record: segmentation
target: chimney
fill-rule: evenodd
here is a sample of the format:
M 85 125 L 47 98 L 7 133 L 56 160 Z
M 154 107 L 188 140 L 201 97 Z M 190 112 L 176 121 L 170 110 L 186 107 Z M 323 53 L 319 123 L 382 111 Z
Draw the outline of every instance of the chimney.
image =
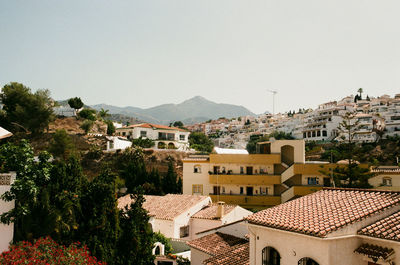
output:
M 217 212 L 216 216 L 218 220 L 219 219 L 223 217 L 224 215 L 224 206 L 225 202 L 221 201 L 220 201 L 218 202 L 217 203 Z

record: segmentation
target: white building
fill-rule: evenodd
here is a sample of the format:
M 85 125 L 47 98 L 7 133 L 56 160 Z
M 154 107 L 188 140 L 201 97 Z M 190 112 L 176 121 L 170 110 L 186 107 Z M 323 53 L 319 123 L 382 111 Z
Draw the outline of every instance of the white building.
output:
M 123 127 L 119 128 L 116 128 L 116 136 L 126 137 L 128 139 L 136 139 L 140 138 L 153 140 L 155 143 L 155 149 L 176 149 L 182 151 L 189 151 L 189 144 L 188 139 L 190 132 L 184 129 L 173 127 L 148 123 L 144 123 L 142 124 L 137 124 Z
M 353 189 L 325 189 L 320 191 L 256 213 L 246 218 L 248 223 L 250 250 L 249 249 L 250 265 L 288 265 L 292 264 L 307 265 L 357 265 L 400 264 L 400 192 Z
M 4 251 L 8 250 L 9 244 L 12 242 L 13 238 L 14 229 L 14 225 L 13 223 L 9 224 L 10 225 L 0 223 L 0 254 Z M 15 179 L 16 175 L 15 173 L 4 173 L 0 174 L 0 196 L 5 193 L 5 192 L 10 191 L 11 186 Z M 4 201 L 0 199 L 0 215 L 4 213 L 9 211 L 14 208 L 14 201 L 8 202 Z
M 107 141 L 107 144 L 106 151 L 112 152 L 113 151 L 119 150 L 123 150 L 127 148 L 132 146 L 132 142 L 131 141 L 121 137 L 115 136 L 108 136 L 106 137 Z

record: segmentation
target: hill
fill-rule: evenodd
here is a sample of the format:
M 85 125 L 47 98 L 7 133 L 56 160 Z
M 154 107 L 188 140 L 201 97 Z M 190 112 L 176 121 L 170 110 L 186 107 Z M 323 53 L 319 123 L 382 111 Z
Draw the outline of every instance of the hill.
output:
M 211 119 L 217 119 L 220 117 L 232 118 L 240 116 L 256 115 L 244 107 L 230 104 L 216 103 L 199 96 L 197 96 L 178 104 L 164 104 L 150 108 L 144 109 L 133 107 L 120 107 L 104 104 L 99 104 L 91 106 L 93 108 L 97 110 L 104 109 L 108 109 L 110 114 L 120 114 L 148 122 L 164 124 L 168 124 L 174 121 L 181 121 L 185 124 L 201 122 Z

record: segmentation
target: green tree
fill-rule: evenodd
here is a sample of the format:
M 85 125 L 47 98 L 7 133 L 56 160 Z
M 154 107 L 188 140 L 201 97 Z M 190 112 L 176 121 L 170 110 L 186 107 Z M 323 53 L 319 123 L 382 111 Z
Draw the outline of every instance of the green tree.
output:
M 71 97 L 68 101 L 69 106 L 75 110 L 75 116 L 77 111 L 77 110 L 81 109 L 84 105 L 84 104 L 81 99 L 82 98 L 76 97 L 72 98 Z
M 142 148 L 152 148 L 155 144 L 156 143 L 152 140 L 147 138 L 144 138 L 140 137 L 136 139 L 132 139 L 132 141 L 133 145 L 138 146 Z
M 146 190 L 145 188 L 145 194 L 156 195 L 162 195 L 161 178 L 159 172 L 156 168 L 153 168 L 148 177 L 148 183 L 153 185 Z
M 81 110 L 78 114 L 78 116 L 84 119 L 91 120 L 91 121 L 95 121 L 96 119 L 96 111 L 92 109 L 85 109 Z
M 180 190 L 178 186 L 178 177 L 174 169 L 174 166 L 172 161 L 169 161 L 168 165 L 168 169 L 167 174 L 163 177 L 162 181 L 162 185 L 164 193 L 168 194 L 169 193 L 175 193 L 173 194 L 179 193 Z
M 106 122 L 107 126 L 107 135 L 111 135 L 114 134 L 116 129 L 112 121 L 111 120 L 107 120 Z
M 183 128 L 184 126 L 183 122 L 179 121 L 175 121 L 173 124 L 173 127 Z
M 163 244 L 165 248 L 165 253 L 166 255 L 172 253 L 173 249 L 172 245 L 169 239 L 163 235 L 163 234 L 159 232 L 155 232 L 154 234 L 153 232 L 153 244 L 157 242 L 159 242 Z
M 4 86 L 0 95 L 0 101 L 3 105 L 1 113 L 0 121 L 3 127 L 7 129 L 22 130 L 26 132 L 30 132 L 33 134 L 37 134 L 43 132 L 43 130 L 47 128 L 49 123 L 54 119 L 54 115 L 52 107 L 53 105 L 49 90 L 39 90 L 34 93 L 32 93 L 30 88 L 24 86 L 23 84 L 13 82 Z
M 362 96 L 363 90 L 364 89 L 360 88 L 356 91 L 359 93 L 359 99 L 362 100 Z
M 86 135 L 87 134 L 88 134 L 92 128 L 94 124 L 95 123 L 91 120 L 86 120 L 81 124 L 80 128 L 84 130 Z
M 192 132 L 189 136 L 188 141 L 189 139 L 190 148 L 192 148 L 198 151 L 203 152 L 207 152 L 209 153 L 213 151 L 214 145 L 212 141 L 203 133 L 199 132 Z
M 57 130 L 53 136 L 52 140 L 50 142 L 49 151 L 53 156 L 57 157 L 61 157 L 65 159 L 72 153 L 74 152 L 75 148 L 75 147 L 71 139 L 71 138 L 64 129 L 60 129 L 62 130 Z
M 128 265 L 149 265 L 154 264 L 154 256 L 152 255 L 152 251 L 154 239 L 151 227 L 148 222 L 150 220 L 146 210 L 144 210 L 142 206 L 145 200 L 142 194 L 141 190 L 138 190 L 135 195 L 132 195 L 133 203 L 120 212 L 120 220 L 121 234 L 118 241 L 117 248 L 117 252 L 115 264 Z
M 102 108 L 101 109 L 98 114 L 99 114 L 99 116 L 103 119 L 104 119 L 110 116 L 109 111 L 110 110 L 106 110 Z
M 119 170 L 119 174 L 125 181 L 126 186 L 129 192 L 134 192 L 135 188 L 142 185 L 148 181 L 148 174 L 146 170 L 146 167 L 144 159 L 144 154 L 142 148 L 133 147 L 125 149 L 121 156 L 117 159 L 117 167 Z

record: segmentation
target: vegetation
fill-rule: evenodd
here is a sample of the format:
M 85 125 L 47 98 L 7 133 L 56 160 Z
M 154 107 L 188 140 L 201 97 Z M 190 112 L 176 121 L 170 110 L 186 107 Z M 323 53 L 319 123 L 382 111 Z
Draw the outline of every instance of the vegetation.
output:
M 36 239 L 33 244 L 28 241 L 23 241 L 17 244 L 11 246 L 10 250 L 2 253 L 0 256 L 0 264 L 17 264 L 40 265 L 60 264 L 65 265 L 101 265 L 105 263 L 99 261 L 94 257 L 90 256 L 89 252 L 86 246 L 81 247 L 79 243 L 73 243 L 67 247 L 58 244 L 49 237 Z
M 111 120 L 107 120 L 106 122 L 107 126 L 107 135 L 111 135 L 114 134 L 116 129 L 112 121 Z
M 65 159 L 71 154 L 74 152 L 75 148 L 74 144 L 72 142 L 71 138 L 64 129 L 60 130 L 57 130 L 55 134 L 53 135 L 53 139 L 51 140 L 49 148 L 49 152 L 55 157 L 61 157 Z
M 7 143 L 0 146 L 0 171 L 17 171 L 17 177 L 10 190 L 2 195 L 2 199 L 6 201 L 15 200 L 15 208 L 1 215 L 0 220 L 3 224 L 13 222 L 15 227 L 14 242 L 26 240 L 32 242 L 37 239 L 50 236 L 59 244 L 67 246 L 79 241 L 86 245 L 92 254 L 100 260 L 112 264 L 150 264 L 149 261 L 154 259 L 151 253 L 151 244 L 153 237 L 147 223 L 148 219 L 147 213 L 142 209 L 143 197 L 140 190 L 135 189 L 131 190 L 135 195 L 136 201 L 127 212 L 119 211 L 116 204 L 117 178 L 106 166 L 100 175 L 90 180 L 83 174 L 80 161 L 71 155 L 67 160 L 57 160 L 50 163 L 50 155 L 44 152 L 39 155 L 39 161 L 35 161 L 32 147 L 24 140 L 17 144 Z
M 78 113 L 78 115 L 79 117 L 85 119 L 93 121 L 96 121 L 96 111 L 92 109 L 84 109 L 82 110 Z
M 182 185 L 180 177 L 179 179 L 178 177 L 174 170 L 173 164 L 171 160 L 168 165 L 168 171 L 166 175 L 162 180 L 162 186 L 163 190 L 166 194 L 169 193 L 173 193 L 177 194 L 178 193 L 182 193 Z
M 284 132 L 276 131 L 271 134 L 267 135 L 256 135 L 250 138 L 250 139 L 247 145 L 246 146 L 247 151 L 251 154 L 252 154 L 256 153 L 256 149 L 257 143 L 265 141 L 269 141 L 269 139 L 273 137 L 274 138 L 277 140 L 281 140 L 286 139 L 291 140 L 295 138 L 290 134 Z
M 103 119 L 104 119 L 110 116 L 109 112 L 108 114 L 109 110 L 106 110 L 102 108 L 101 109 L 98 114 L 99 114 L 99 116 Z
M 196 150 L 197 151 L 203 152 L 207 152 L 209 153 L 213 151 L 214 145 L 212 141 L 203 133 L 199 132 L 192 132 L 189 136 L 188 141 L 189 139 L 190 148 L 192 148 Z
M 156 143 L 152 140 L 147 138 L 144 138 L 140 137 L 136 139 L 132 139 L 132 141 L 133 145 L 138 146 L 142 148 L 152 148 L 155 144 Z
M 84 104 L 81 99 L 82 98 L 76 97 L 74 98 L 70 98 L 68 101 L 69 106 L 75 110 L 75 112 L 80 109 L 84 106 Z
M 159 242 L 163 244 L 165 248 L 164 251 L 165 251 L 165 255 L 172 253 L 173 249 L 170 240 L 163 235 L 163 234 L 159 232 L 155 232 L 154 234 L 153 232 L 153 243 Z
M 4 128 L 15 131 L 29 132 L 35 135 L 44 131 L 48 126 L 49 122 L 53 120 L 54 116 L 52 108 L 54 103 L 50 97 L 50 92 L 47 90 L 39 90 L 34 93 L 31 92 L 31 89 L 19 83 L 13 82 L 4 86 L 0 95 L 0 102 L 4 105 L 0 113 L 0 123 Z
M 88 134 L 92 128 L 94 124 L 95 123 L 91 120 L 85 120 L 81 125 L 80 127 L 85 131 L 85 134 Z

